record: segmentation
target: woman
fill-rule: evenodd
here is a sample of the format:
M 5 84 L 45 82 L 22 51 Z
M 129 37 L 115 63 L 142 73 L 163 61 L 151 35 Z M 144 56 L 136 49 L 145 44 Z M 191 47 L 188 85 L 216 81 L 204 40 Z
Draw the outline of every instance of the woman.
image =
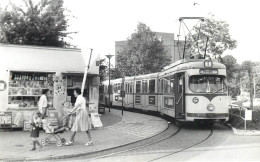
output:
M 78 88 L 77 87 L 74 91 L 74 94 L 77 99 L 75 105 L 73 109 L 70 113 L 71 114 L 76 113 L 76 117 L 72 127 L 71 129 L 72 133 L 70 140 L 71 141 L 66 142 L 65 145 L 70 145 L 74 142 L 74 138 L 76 134 L 76 132 L 86 132 L 89 140 L 85 145 L 90 146 L 88 145 L 93 145 L 93 143 L 90 132 L 91 125 L 89 119 L 90 121 L 88 114 L 86 106 L 86 101 L 82 95 L 79 94 L 81 94 L 81 90 Z
M 42 119 L 43 119 L 47 116 L 46 114 L 48 106 L 47 95 L 47 94 L 49 90 L 50 89 L 43 89 L 42 91 L 42 95 L 39 100 L 38 104 L 40 113 L 42 114 Z

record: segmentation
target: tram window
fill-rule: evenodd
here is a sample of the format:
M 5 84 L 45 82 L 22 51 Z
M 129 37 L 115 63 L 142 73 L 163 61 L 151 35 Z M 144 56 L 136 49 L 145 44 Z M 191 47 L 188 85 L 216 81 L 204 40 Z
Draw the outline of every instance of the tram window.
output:
M 117 93 L 120 93 L 121 89 L 121 83 L 118 83 L 117 89 Z
M 143 80 L 143 93 L 148 93 L 148 81 L 147 80 Z
M 155 93 L 155 80 L 149 80 L 149 93 Z
M 124 89 L 125 93 L 128 93 L 128 87 L 129 83 L 125 83 L 125 88 Z
M 163 80 L 160 80 L 160 93 L 163 93 Z
M 133 93 L 133 84 L 132 81 L 129 85 L 129 93 Z
M 170 91 L 171 93 L 174 92 L 174 79 L 170 79 Z
M 178 92 L 181 93 L 182 93 L 182 91 L 183 85 L 182 87 L 183 83 L 183 78 L 181 76 L 179 79 Z
M 166 93 L 168 92 L 168 85 L 166 80 L 162 81 L 164 82 L 163 85 L 163 92 Z
M 116 93 L 117 91 L 117 84 L 114 84 L 113 87 L 113 92 Z
M 141 93 L 141 81 L 136 81 L 136 93 Z
M 191 76 L 189 80 L 190 83 L 189 84 L 190 90 L 194 92 L 206 92 L 210 93 L 221 92 L 226 92 L 227 90 L 226 85 L 224 81 L 225 77 L 223 76 Z

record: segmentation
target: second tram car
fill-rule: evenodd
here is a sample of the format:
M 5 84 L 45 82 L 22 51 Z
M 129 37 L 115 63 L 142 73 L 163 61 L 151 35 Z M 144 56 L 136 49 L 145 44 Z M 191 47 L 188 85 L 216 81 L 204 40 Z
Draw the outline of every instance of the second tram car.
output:
M 210 59 L 193 59 L 191 60 L 183 59 L 164 68 L 161 72 L 137 76 L 128 77 L 112 80 L 110 83 L 111 87 L 110 102 L 109 100 L 108 87 L 109 81 L 104 81 L 104 92 L 103 99 L 106 105 L 117 106 L 122 106 L 122 100 L 125 108 L 132 108 L 144 110 L 155 111 L 165 114 L 174 118 L 178 121 L 190 122 L 199 121 L 213 121 L 217 120 L 226 121 L 229 119 L 228 106 L 228 100 L 227 87 L 225 83 L 226 77 L 226 70 L 225 65 Z M 122 99 L 122 91 L 122 89 L 126 93 Z

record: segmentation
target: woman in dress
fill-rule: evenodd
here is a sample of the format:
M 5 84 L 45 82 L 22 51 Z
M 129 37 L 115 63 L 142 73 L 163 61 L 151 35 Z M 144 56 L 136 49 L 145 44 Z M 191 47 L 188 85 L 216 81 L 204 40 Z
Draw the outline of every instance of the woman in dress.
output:
M 86 106 L 86 101 L 82 95 L 79 94 L 81 94 L 81 90 L 78 88 L 77 87 L 74 91 L 74 94 L 77 99 L 75 105 L 73 109 L 70 113 L 71 114 L 76 113 L 76 117 L 72 127 L 71 129 L 72 133 L 70 140 L 71 141 L 66 142 L 65 145 L 70 145 L 74 142 L 74 138 L 76 134 L 76 132 L 86 132 L 88 137 L 89 142 L 88 142 L 84 145 L 90 146 L 88 145 L 93 145 L 93 142 L 91 137 L 90 130 L 91 126 L 89 117 Z
M 42 115 L 42 119 L 44 119 L 47 115 L 46 116 L 48 105 L 47 96 L 49 89 L 43 89 L 42 92 L 42 94 L 39 100 L 38 104 L 39 110 Z

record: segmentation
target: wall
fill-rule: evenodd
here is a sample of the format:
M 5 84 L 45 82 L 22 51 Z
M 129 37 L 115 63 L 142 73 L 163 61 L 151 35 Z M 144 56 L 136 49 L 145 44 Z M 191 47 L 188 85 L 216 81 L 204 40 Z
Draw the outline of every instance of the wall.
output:
M 7 86 L 5 90 L 4 91 L 0 91 L 0 111 L 4 111 L 6 110 L 6 106 L 8 94 L 8 70 L 4 67 L 0 65 L 0 80 L 1 80 L 5 81 Z

